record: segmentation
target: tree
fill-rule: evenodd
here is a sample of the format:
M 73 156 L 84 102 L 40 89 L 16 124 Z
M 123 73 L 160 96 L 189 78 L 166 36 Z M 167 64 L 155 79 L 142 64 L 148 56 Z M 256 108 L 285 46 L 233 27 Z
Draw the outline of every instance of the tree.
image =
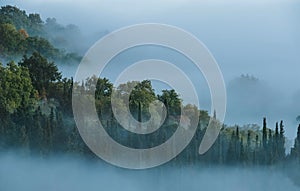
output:
M 164 90 L 162 91 L 162 95 L 158 95 L 158 99 L 164 103 L 166 103 L 165 104 L 167 108 L 169 116 L 170 115 L 175 115 L 175 116 L 180 114 L 181 110 L 182 101 L 181 100 L 179 97 L 179 96 L 174 89 L 170 90 Z
M 26 38 L 25 45 L 24 43 L 25 49 L 25 54 L 31 54 L 35 52 L 39 52 L 40 53 L 44 56 L 51 59 L 62 59 L 63 56 L 61 52 L 56 48 L 47 40 L 43 38 L 35 36 L 34 37 L 30 37 Z
M 267 127 L 266 118 L 263 118 L 263 135 L 262 139 L 264 140 L 262 140 L 263 144 L 263 148 L 266 149 L 267 145 Z
M 29 14 L 28 18 L 29 22 L 29 26 L 28 29 L 30 34 L 34 36 L 36 35 L 38 36 L 44 33 L 43 28 L 43 22 L 39 14 Z
M 272 130 L 270 128 L 269 130 L 268 135 L 268 140 L 267 149 L 266 151 L 268 155 L 267 156 L 268 162 L 267 160 L 268 164 L 273 164 L 275 160 L 274 149 L 274 138 L 272 134 Z
M 273 149 L 274 160 L 277 161 L 279 160 L 279 150 L 278 152 L 279 144 L 279 129 L 278 122 L 276 122 L 275 132 L 273 140 L 273 147 L 272 151 Z
M 19 32 L 23 38 L 24 39 L 28 38 L 29 36 L 26 30 L 24 29 L 20 29 Z
M 138 106 L 138 103 L 141 103 L 143 108 L 148 108 L 150 103 L 154 101 L 155 99 L 155 94 L 150 80 L 143 80 L 142 82 L 138 82 L 132 91 L 130 95 L 130 103 L 136 106 Z
M 248 130 L 247 137 L 247 147 L 248 153 L 250 151 L 251 147 L 251 132 L 252 131 Z
M 295 139 L 294 146 L 291 151 L 291 155 L 293 158 L 298 160 L 299 163 L 300 161 L 300 124 L 299 124 L 297 132 L 297 137 Z
M 240 157 L 239 158 L 241 163 L 244 164 L 245 164 L 246 161 L 247 163 L 247 154 L 245 150 L 243 141 L 243 137 L 241 137 L 240 144 Z
M 233 131 L 231 136 L 228 149 L 227 154 L 226 160 L 228 164 L 234 164 L 232 163 L 236 162 L 237 157 L 236 156 L 236 135 L 234 131 Z
M 0 12 L 0 18 L 0 23 L 8 23 L 14 25 L 17 29 L 18 30 L 23 28 L 29 31 L 30 35 L 34 35 L 38 36 L 43 34 L 43 22 L 39 14 L 35 14 L 35 13 L 27 15 L 25 11 L 21 10 L 14 6 L 9 5 L 1 7 Z
M 22 35 L 16 29 L 12 24 L 4 23 L 6 24 L 0 24 L 0 53 L 3 57 L 4 56 L 16 55 L 22 52 L 24 48 L 24 39 Z
M 57 67 L 53 62 L 48 62 L 47 59 L 37 52 L 34 52 L 31 57 L 27 58 L 27 56 L 24 56 L 23 60 L 18 64 L 23 67 L 27 67 L 29 71 L 31 80 L 34 87 L 39 93 L 41 96 L 44 87 L 47 93 L 49 90 L 49 85 L 51 82 L 55 82 L 60 80 L 62 76 Z
M 1 21 L 7 23 L 14 25 L 18 30 L 22 28 L 26 28 L 27 30 L 29 23 L 29 21 L 25 11 L 23 11 L 14 6 L 9 5 L 1 7 L 0 12 L 0 17 L 5 18 Z
M 284 131 L 285 133 L 284 128 L 283 122 L 281 119 L 280 126 L 279 140 L 278 151 L 279 159 L 282 160 L 285 158 L 285 140 Z
M 3 68 L 0 63 L 0 74 L 1 72 L 0 79 L 0 109 L 2 112 L 2 116 L 6 113 L 13 113 L 18 110 L 24 109 L 28 107 L 33 104 L 33 94 L 34 90 L 31 84 L 31 80 L 30 78 L 28 69 L 21 66 L 18 66 L 13 62 L 8 63 L 6 68 Z
M 125 84 L 120 84 L 116 90 L 117 97 L 121 98 L 125 104 L 129 96 L 129 107 L 130 111 L 134 114 L 135 118 L 138 119 L 138 114 L 139 104 L 141 104 L 141 106 L 143 118 L 147 118 L 150 117 L 148 111 L 150 103 L 152 103 L 156 98 L 152 85 L 150 80 L 143 80 L 142 82 L 132 81 L 133 82 L 128 82 Z

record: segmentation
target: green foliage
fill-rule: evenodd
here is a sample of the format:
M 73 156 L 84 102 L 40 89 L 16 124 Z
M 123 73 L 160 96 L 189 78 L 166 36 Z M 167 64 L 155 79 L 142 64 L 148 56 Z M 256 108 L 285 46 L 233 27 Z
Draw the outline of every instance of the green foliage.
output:
M 14 62 L 10 62 L 5 68 L 0 64 L 0 110 L 4 113 L 13 113 L 19 109 L 25 108 L 32 104 L 32 99 L 34 91 L 30 77 L 29 72 L 27 68 L 21 66 L 17 66 Z
M 6 67 L 0 65 L 0 111 L 1 116 L 0 131 L 0 147 L 5 148 L 13 147 L 26 149 L 44 156 L 50 155 L 54 152 L 62 152 L 66 151 L 83 155 L 90 155 L 90 152 L 84 144 L 74 125 L 71 114 L 71 101 L 73 85 L 73 79 L 61 79 L 61 75 L 54 63 L 49 61 L 38 53 L 34 53 L 30 58 L 26 57 L 17 65 L 12 62 L 8 63 Z M 195 164 L 199 162 L 206 164 L 272 165 L 286 160 L 285 149 L 285 141 L 283 121 L 276 123 L 275 132 L 267 128 L 266 118 L 264 118 L 262 130 L 245 126 L 246 130 L 239 127 L 223 127 L 217 140 L 211 149 L 203 156 L 198 156 L 198 148 L 210 119 L 216 121 L 216 117 L 211 118 L 206 111 L 200 111 L 198 128 L 192 141 L 184 151 L 184 152 L 174 160 L 181 163 Z M 112 114 L 110 101 L 113 86 L 108 79 L 98 78 L 94 76 L 83 82 L 81 86 L 75 83 L 76 88 L 82 93 L 87 93 L 95 92 L 96 104 L 101 120 L 105 125 L 108 133 L 126 145 L 135 148 L 143 148 L 156 146 L 165 141 L 176 131 L 176 120 L 180 114 L 182 103 L 177 93 L 173 90 L 163 90 L 161 95 L 155 96 L 150 80 L 139 82 L 129 82 L 121 85 L 115 89 L 119 95 L 127 95 L 130 99 L 131 111 L 139 121 L 144 121 L 150 103 L 157 99 L 165 103 L 168 110 L 169 123 L 164 123 L 158 131 L 148 135 L 138 136 L 122 129 Z M 59 103 L 57 107 L 51 106 L 47 100 L 38 102 L 38 108 L 34 103 L 34 94 L 36 88 L 40 94 L 45 94 L 50 98 L 55 98 Z M 297 137 L 291 153 L 292 158 L 300 158 L 300 126 L 299 124 Z M 194 112 L 199 109 L 192 105 L 185 105 L 185 111 Z M 41 106 L 48 104 L 51 109 L 48 113 L 41 110 Z M 219 123 L 213 123 L 215 127 Z
M 14 25 L 5 23 L 6 24 L 0 24 L 0 55 L 4 57 L 8 55 L 14 54 L 18 54 L 22 52 L 24 50 L 24 46 L 25 40 L 22 36 L 16 29 Z
M 153 147 L 167 140 L 177 128 L 176 123 L 180 115 L 182 105 L 189 114 L 199 110 L 195 105 L 183 105 L 175 90 L 163 90 L 161 94 L 156 96 L 152 87 L 151 81 L 147 80 L 140 82 L 129 82 L 114 88 L 110 80 L 99 78 L 94 76 L 85 80 L 81 84 L 70 79 L 65 78 L 61 80 L 61 74 L 55 64 L 47 59 L 39 53 L 35 52 L 29 57 L 25 56 L 18 66 L 12 61 L 5 67 L 0 64 L 0 149 L 21 148 L 28 150 L 32 153 L 36 153 L 42 156 L 47 156 L 53 153 L 66 151 L 90 157 L 90 152 L 80 137 L 75 125 L 71 110 L 72 92 L 73 88 L 80 94 L 95 92 L 95 102 L 100 119 L 109 134 L 125 145 L 135 148 L 144 148 Z M 273 165 L 288 159 L 285 153 L 285 135 L 283 121 L 276 123 L 275 132 L 267 128 L 266 118 L 263 119 L 263 130 L 254 125 L 241 127 L 237 126 L 229 127 L 224 125 L 217 140 L 210 150 L 201 157 L 198 153 L 198 148 L 210 120 L 214 120 L 213 127 L 221 127 L 215 116 L 210 117 L 207 111 L 199 111 L 199 117 L 200 121 L 194 137 L 186 148 L 174 161 L 181 164 L 194 164 L 201 163 L 205 164 Z M 128 96 L 131 111 L 138 121 L 144 121 L 148 116 L 150 103 L 158 99 L 164 103 L 168 111 L 168 119 L 170 123 L 165 122 L 159 130 L 148 135 L 136 135 L 123 129 L 115 118 L 111 110 L 110 98 L 114 90 L 119 96 Z M 291 157 L 300 160 L 300 124 L 297 135 Z M 57 104 L 53 105 L 46 99 L 40 100 L 38 96 L 33 97 L 37 89 L 41 97 L 44 93 L 49 99 L 54 99 Z M 119 112 L 123 112 L 124 103 L 122 99 L 118 99 Z M 13 34 L 16 30 L 12 25 L 4 24 Z M 52 108 L 46 112 L 40 107 Z
M 9 5 L 1 7 L 0 12 L 1 22 L 4 23 L 9 23 L 15 26 L 16 26 L 17 29 L 25 28 L 28 27 L 29 23 L 29 20 L 27 14 L 26 16 L 26 12 L 21 10 L 14 6 Z
M 143 114 L 143 118 L 145 118 L 149 117 L 148 112 L 149 104 L 156 100 L 156 97 L 153 89 L 150 80 L 145 80 L 141 82 L 131 81 L 133 82 L 128 82 L 125 84 L 120 84 L 116 89 L 116 93 L 120 99 L 120 100 L 127 101 L 129 96 L 129 107 L 131 112 L 136 119 L 140 118 L 138 116 Z
M 263 141 L 263 147 L 266 148 L 267 146 L 267 127 L 266 118 L 264 118 L 263 121 L 263 138 L 262 143 Z
M 43 89 L 45 89 L 48 93 L 49 89 L 49 86 L 51 82 L 56 82 L 60 80 L 62 76 L 57 67 L 53 62 L 48 62 L 47 59 L 40 54 L 36 52 L 34 52 L 31 57 L 27 58 L 27 56 L 24 56 L 23 60 L 18 64 L 23 67 L 27 67 L 29 71 L 31 80 L 34 87 L 42 96 Z
M 294 146 L 291 151 L 291 155 L 293 159 L 298 159 L 299 164 L 300 162 L 300 124 L 299 124 L 297 132 L 297 137 L 295 139 Z
M 150 103 L 154 101 L 156 98 L 154 91 L 152 87 L 151 82 L 150 80 L 145 80 L 141 82 L 138 82 L 133 89 L 130 95 L 129 101 L 132 106 L 138 106 L 139 103 L 141 103 L 143 108 L 148 108 Z
M 67 53 L 63 50 L 56 49 L 47 39 L 48 35 L 45 28 L 44 23 L 41 18 L 40 15 L 35 13 L 27 15 L 26 12 L 19 9 L 13 6 L 8 5 L 1 7 L 0 12 L 0 56 L 7 59 L 10 59 L 24 55 L 29 55 L 36 51 L 47 57 L 49 59 L 61 61 L 68 63 L 73 62 L 77 62 L 81 59 L 77 54 L 73 53 Z
M 158 99 L 163 102 L 166 106 L 168 111 L 168 114 L 173 115 L 179 115 L 181 110 L 181 106 L 182 104 L 178 94 L 173 89 L 171 90 L 164 90 L 162 91 L 162 95 L 158 95 Z
M 35 52 L 38 52 L 44 54 L 42 55 L 48 58 L 53 59 L 60 57 L 60 53 L 58 49 L 54 48 L 46 39 L 38 37 L 27 37 L 24 45 L 25 47 L 25 53 L 27 54 L 31 54 Z

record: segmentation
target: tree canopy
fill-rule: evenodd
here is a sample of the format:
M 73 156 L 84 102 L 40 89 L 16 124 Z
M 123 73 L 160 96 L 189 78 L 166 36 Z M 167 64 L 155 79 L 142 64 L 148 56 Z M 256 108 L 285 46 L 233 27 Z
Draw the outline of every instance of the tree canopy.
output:
M 51 82 L 55 82 L 60 80 L 62 76 L 54 62 L 48 62 L 47 59 L 40 54 L 36 52 L 34 52 L 28 59 L 27 56 L 24 56 L 23 60 L 18 64 L 23 67 L 27 67 L 29 71 L 31 80 L 34 87 L 40 94 L 41 95 L 44 89 L 48 92 L 49 90 L 49 85 Z

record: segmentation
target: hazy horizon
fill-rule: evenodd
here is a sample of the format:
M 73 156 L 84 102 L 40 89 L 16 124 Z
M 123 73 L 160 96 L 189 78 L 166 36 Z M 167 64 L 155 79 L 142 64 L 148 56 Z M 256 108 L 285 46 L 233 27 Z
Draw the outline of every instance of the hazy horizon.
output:
M 89 0 L 85 2 L 51 0 L 43 1 L 31 0 L 27 1 L 3 0 L 0 5 L 12 4 L 29 13 L 40 13 L 44 21 L 49 17 L 57 17 L 57 22 L 65 25 L 72 24 L 78 25 L 85 39 L 103 34 L 132 24 L 145 23 L 161 23 L 173 25 L 184 29 L 199 38 L 208 48 L 216 59 L 223 73 L 228 93 L 228 110 L 226 116 L 225 123 L 232 125 L 236 123 L 240 125 L 250 123 L 262 124 L 262 118 L 266 116 L 268 120 L 268 127 L 274 129 L 276 121 L 283 119 L 286 125 L 286 134 L 290 140 L 295 137 L 297 125 L 296 118 L 300 113 L 299 107 L 300 103 L 300 84 L 296 78 L 300 69 L 300 36 L 300 25 L 297 20 L 300 16 L 300 2 L 293 0 L 260 1 L 256 0 L 246 3 L 233 0 L 229 2 L 218 0 L 211 1 L 179 0 L 173 1 L 169 0 L 145 2 L 131 0 L 124 2 L 119 0 L 115 1 L 101 1 Z M 246 98 L 244 93 L 249 91 L 248 86 L 240 83 L 235 83 L 242 74 L 253 75 L 259 79 L 259 85 L 250 88 L 256 94 Z M 200 102 L 203 109 L 210 110 L 209 90 L 202 76 L 197 91 L 201 93 Z M 156 56 L 174 61 L 179 57 L 169 58 L 163 55 L 155 54 L 155 50 L 150 48 L 148 52 L 152 50 L 152 55 L 147 54 L 147 48 L 142 56 L 151 57 Z M 134 55 L 134 50 L 124 57 L 126 63 L 141 57 Z M 192 79 L 200 78 L 187 66 L 186 71 L 190 73 Z M 250 104 L 255 101 L 259 103 L 264 103 L 264 107 Z M 106 76 L 115 76 L 114 72 L 108 72 Z M 235 89 L 243 90 L 242 94 Z M 86 50 L 88 44 L 84 44 Z M 94 42 L 90 40 L 90 45 Z

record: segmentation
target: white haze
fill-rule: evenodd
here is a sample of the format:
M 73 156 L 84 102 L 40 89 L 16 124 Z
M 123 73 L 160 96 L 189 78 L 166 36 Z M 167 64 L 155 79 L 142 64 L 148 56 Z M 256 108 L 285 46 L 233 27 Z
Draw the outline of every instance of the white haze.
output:
M 299 81 L 300 61 L 300 21 L 300 2 L 295 0 L 260 0 L 242 1 L 232 0 L 228 1 L 220 0 L 209 1 L 205 0 L 200 1 L 192 0 L 159 0 L 149 1 L 127 0 L 99 0 L 76 1 L 68 0 L 48 0 L 44 1 L 32 0 L 25 1 L 11 0 L 3 0 L 0 4 L 8 4 L 16 5 L 30 13 L 35 12 L 40 13 L 45 21 L 48 16 L 57 18 L 58 23 L 78 25 L 85 39 L 79 39 L 75 46 L 82 46 L 79 50 L 87 50 L 97 38 L 109 31 L 113 31 L 122 27 L 138 23 L 151 22 L 170 24 L 180 27 L 197 36 L 209 49 L 216 59 L 223 73 L 227 87 L 228 93 L 228 110 L 225 122 L 231 125 L 238 124 L 255 123 L 261 125 L 262 117 L 268 117 L 268 128 L 274 128 L 275 122 L 283 119 L 285 123 L 286 134 L 291 140 L 295 137 L 297 125 L 296 117 L 300 114 L 300 85 Z M 200 95 L 202 109 L 210 110 L 210 101 L 209 90 L 202 76 L 198 79 L 199 75 L 191 68 L 184 66 L 193 79 L 197 79 L 197 89 Z M 236 81 L 241 74 L 248 74 L 256 76 L 260 81 L 257 87 L 252 88 L 254 95 L 245 95 L 242 91 L 247 92 L 243 84 L 231 86 L 232 81 Z M 106 76 L 114 78 L 119 66 L 115 66 Z M 74 74 L 75 69 L 71 69 L 67 66 L 62 73 L 69 75 Z M 117 63 L 122 63 L 136 59 L 131 55 Z M 174 57 L 169 60 L 176 61 L 178 57 Z M 248 98 L 256 103 L 251 105 Z M 149 53 L 145 52 L 139 55 L 146 55 Z
M 142 190 L 147 191 L 168 191 L 166 190 L 180 191 L 184 190 L 191 191 L 207 190 L 220 191 L 263 191 L 267 190 L 278 191 L 286 190 L 291 191 L 297 191 L 300 189 L 288 177 L 279 171 L 267 169 L 223 168 L 191 168 L 187 167 L 177 168 L 159 168 L 147 170 L 133 171 L 116 168 L 105 163 L 85 162 L 76 159 L 76 157 L 72 158 L 39 159 L 29 158 L 23 158 L 19 156 L 10 154 L 0 155 L 0 190 L 3 191 L 66 191 L 66 190 L 79 191 L 85 190 L 92 191 L 97 191 L 101 190 L 110 191 L 138 191 Z

